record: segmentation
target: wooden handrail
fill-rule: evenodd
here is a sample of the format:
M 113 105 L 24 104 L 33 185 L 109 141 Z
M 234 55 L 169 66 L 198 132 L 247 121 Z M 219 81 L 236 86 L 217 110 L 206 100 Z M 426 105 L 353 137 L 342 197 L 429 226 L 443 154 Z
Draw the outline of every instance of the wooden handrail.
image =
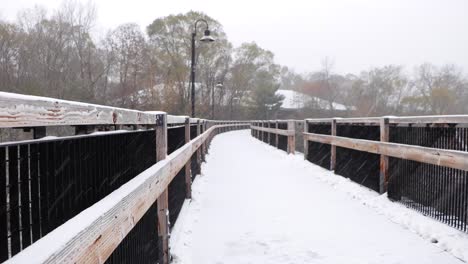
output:
M 435 165 L 458 169 L 468 171 L 468 152 L 432 148 L 410 145 L 375 141 L 335 136 L 310 133 L 303 133 L 304 139 L 305 140 L 328 144 L 346 148 L 394 157 L 403 159 L 416 161 Z
M 167 188 L 174 177 L 185 166 L 192 156 L 212 134 L 216 129 L 228 127 L 248 126 L 248 123 L 228 125 L 219 125 L 213 126 L 197 137 L 184 145 L 161 161 L 152 166 L 123 186 L 56 229 L 7 261 L 7 263 L 27 263 L 32 261 L 43 263 L 103 263 L 112 253 L 150 207 Z M 76 230 L 77 226 L 84 226 L 81 230 Z
M 28 127 L 58 126 L 71 125 L 122 125 L 131 124 L 152 125 L 156 123 L 156 119 L 159 114 L 164 114 L 164 112 L 153 112 L 149 113 L 140 111 L 113 107 L 91 104 L 56 99 L 52 98 L 33 96 L 29 96 L 11 93 L 0 92 L 0 128 Z
M 261 127 L 251 125 L 251 129 L 262 131 L 275 134 L 286 136 L 291 136 L 295 135 L 295 131 L 291 130 L 286 130 L 273 128 Z

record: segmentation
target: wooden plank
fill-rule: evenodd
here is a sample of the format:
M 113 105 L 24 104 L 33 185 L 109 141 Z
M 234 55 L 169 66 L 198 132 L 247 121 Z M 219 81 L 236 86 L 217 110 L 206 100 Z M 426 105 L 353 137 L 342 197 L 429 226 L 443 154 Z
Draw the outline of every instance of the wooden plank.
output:
M 163 264 L 169 264 L 170 260 L 169 237 L 169 230 L 170 226 L 169 219 L 168 196 L 168 188 L 167 186 L 157 200 L 157 216 L 158 235 L 159 255 Z M 159 162 L 163 160 L 167 157 L 167 115 L 161 115 L 162 120 L 157 120 L 160 122 L 156 122 L 156 127 L 155 131 L 156 135 L 156 162 Z
M 457 151 L 453 150 L 447 150 L 402 144 L 373 141 L 326 135 L 308 133 L 304 133 L 304 138 L 308 140 L 325 144 L 333 144 L 337 146 L 371 153 L 384 155 L 398 158 L 416 161 L 441 166 L 468 171 L 468 152 Z
M 186 119 L 189 116 L 179 116 L 171 115 L 167 115 L 167 123 L 170 124 L 184 124 Z
M 308 158 L 308 153 L 309 149 L 308 144 L 308 139 L 307 141 L 304 137 L 303 142 L 304 160 L 307 160 Z M 304 133 L 308 133 L 308 121 L 306 120 L 302 121 L 304 122 Z
M 332 120 L 332 118 L 316 118 L 314 119 L 305 119 L 307 122 L 312 123 L 330 123 Z
M 379 186 L 379 192 L 382 194 L 386 192 L 389 178 L 389 157 L 385 155 L 381 155 L 380 158 L 380 165 Z M 387 118 L 382 118 L 380 124 L 380 141 L 383 142 L 389 142 L 389 119 Z
M 336 160 L 336 147 L 335 145 L 331 145 L 330 165 L 330 170 L 333 171 L 335 170 Z M 331 123 L 331 134 L 332 136 L 336 136 L 337 134 L 337 120 L 338 119 L 334 118 Z
M 201 148 L 199 149 L 197 149 L 197 162 L 198 168 L 201 168 L 201 164 L 202 160 L 201 159 Z M 201 120 L 197 120 L 197 136 L 201 135 Z
M 251 126 L 251 129 L 255 129 L 255 130 L 267 132 L 281 135 L 286 136 L 291 136 L 295 134 L 295 131 L 289 130 L 278 129 L 272 128 L 263 127 L 255 126 Z M 261 139 L 263 140 L 263 135 Z M 262 132 L 261 134 L 263 134 Z
M 267 141 L 269 145 L 271 141 L 271 137 L 272 133 L 268 133 L 267 136 Z M 267 128 L 272 128 L 270 127 L 271 125 L 271 120 L 268 120 L 266 124 Z
M 295 123 L 293 120 L 289 120 L 287 124 L 288 127 L 288 131 L 291 132 L 289 136 L 288 134 L 288 154 L 294 154 L 295 152 Z
M 392 124 L 419 124 L 436 123 L 440 123 L 444 124 L 446 123 L 463 124 L 467 124 L 468 122 L 468 115 L 436 115 L 434 116 L 410 116 L 396 117 L 392 116 L 388 117 L 389 119 L 389 123 Z
M 279 145 L 279 134 L 277 133 L 275 133 L 275 145 L 277 149 Z M 278 121 L 275 121 L 275 129 L 279 129 Z
M 186 194 L 186 199 L 190 199 L 192 198 L 191 187 L 192 183 L 191 172 L 191 168 L 190 159 L 185 165 L 185 174 Z M 185 121 L 185 144 L 188 144 L 190 141 L 190 119 L 187 117 Z
M 154 124 L 155 120 L 155 114 L 134 110 L 98 105 L 76 102 L 44 97 L 20 95 L 12 93 L 0 92 L 0 127 L 29 127 L 52 126 L 75 125 L 88 125 L 107 124 L 111 125 L 122 124 Z
M 22 251 L 11 259 L 9 263 L 27 263 L 32 259 L 45 263 L 104 263 L 114 250 L 156 200 L 162 195 L 178 172 L 182 169 L 192 156 L 217 128 L 227 127 L 232 125 L 215 126 L 175 151 L 164 160 L 154 165 L 128 183 L 131 187 L 121 186 L 126 191 L 120 196 L 114 193 L 100 201 L 70 220 L 58 229 L 75 229 L 78 222 L 84 221 L 89 222 L 86 227 L 72 235 L 60 233 L 60 230 L 55 230 L 30 246 L 30 250 Z M 51 246 L 51 242 L 48 238 L 59 237 L 66 240 L 63 247 Z M 137 186 L 132 186 L 131 182 L 140 182 Z M 40 260 L 33 254 L 40 252 Z
M 380 124 L 380 117 L 364 117 L 360 118 L 335 118 L 332 120 L 336 120 L 337 123 L 341 123 L 341 124 L 345 123 L 349 123 L 368 124 Z

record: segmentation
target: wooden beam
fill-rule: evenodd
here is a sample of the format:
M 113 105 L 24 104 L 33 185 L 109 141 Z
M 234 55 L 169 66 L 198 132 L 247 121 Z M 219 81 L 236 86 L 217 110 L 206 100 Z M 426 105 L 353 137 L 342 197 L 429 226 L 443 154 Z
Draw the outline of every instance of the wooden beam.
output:
M 275 133 L 275 145 L 277 149 L 279 145 L 279 134 Z M 275 124 L 275 129 L 279 129 L 278 121 L 276 119 Z
M 201 148 L 199 149 L 197 149 L 197 160 L 198 168 L 201 168 Z M 197 136 L 201 135 L 201 122 L 198 118 L 197 123 Z
M 371 153 L 384 155 L 403 159 L 416 161 L 435 165 L 458 169 L 468 171 L 468 152 L 457 151 L 453 150 L 447 150 L 432 148 L 417 146 L 366 140 L 326 135 L 308 133 L 304 133 L 304 138 L 308 140 L 325 144 L 333 144 L 337 146 Z
M 251 129 L 255 129 L 255 130 L 267 132 L 281 135 L 286 136 L 291 136 L 295 135 L 295 131 L 289 130 L 278 129 L 272 128 L 263 127 L 255 126 L 251 126 Z M 263 134 L 262 132 L 261 134 Z M 263 141 L 263 138 L 262 139 Z
M 379 184 L 379 192 L 382 194 L 386 192 L 389 178 L 389 157 L 385 155 L 381 154 L 380 159 L 380 163 Z M 383 142 L 389 142 L 389 119 L 387 118 L 382 118 L 380 124 L 380 141 Z
M 156 112 L 150 113 L 134 110 L 98 105 L 76 102 L 44 97 L 20 95 L 12 93 L 0 92 L 0 128 L 30 127 L 53 126 L 78 125 L 96 125 L 137 124 L 154 124 L 156 113 L 162 112 Z
M 295 121 L 291 120 L 290 119 L 287 123 L 287 130 L 291 132 L 289 136 L 288 134 L 288 144 L 287 148 L 288 150 L 288 154 L 295 154 Z
M 192 198 L 191 187 L 192 183 L 191 172 L 191 160 L 189 160 L 185 165 L 185 175 L 186 195 L 186 199 L 190 199 Z M 185 120 L 185 144 L 188 144 L 190 141 L 190 119 L 187 117 Z
M 467 124 L 468 122 L 468 115 L 437 115 L 435 116 L 414 116 L 392 117 L 394 116 L 389 117 L 389 123 L 392 124 L 422 124 L 435 123 L 450 124 L 448 123 L 455 124 Z
M 307 160 L 308 158 L 308 150 L 309 152 L 308 139 L 307 141 L 304 137 L 303 139 L 304 155 L 304 160 Z M 302 121 L 304 122 L 304 133 L 308 133 L 309 132 L 308 129 L 308 121 L 306 120 Z
M 330 170 L 333 171 L 335 170 L 336 162 L 336 147 L 335 145 L 331 145 L 330 165 Z M 333 118 L 331 124 L 331 134 L 332 136 L 336 136 L 337 134 L 337 119 L 335 118 Z
M 168 188 L 167 186 L 157 200 L 158 234 L 159 255 L 163 264 L 169 264 L 170 260 L 169 238 L 170 234 L 169 227 L 170 227 L 169 220 L 168 195 Z M 156 162 L 159 162 L 165 159 L 167 155 L 167 115 L 162 115 L 162 121 L 157 122 L 155 132 L 156 130 Z
M 272 133 L 268 133 L 267 136 L 267 143 L 270 144 L 270 140 L 271 140 Z M 267 128 L 271 128 L 271 122 L 270 120 L 265 124 L 267 124 Z

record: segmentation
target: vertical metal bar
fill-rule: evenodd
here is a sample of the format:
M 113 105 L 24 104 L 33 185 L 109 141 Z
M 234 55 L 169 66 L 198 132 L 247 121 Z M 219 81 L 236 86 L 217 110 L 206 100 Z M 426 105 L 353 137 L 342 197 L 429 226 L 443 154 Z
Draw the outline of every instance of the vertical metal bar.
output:
M 30 191 L 29 159 L 29 145 L 20 145 L 20 164 L 19 162 L 20 169 L 20 187 L 21 219 L 21 236 L 22 250 L 31 244 L 31 235 L 30 210 Z
M 10 227 L 11 249 L 11 254 L 14 255 L 21 250 L 20 237 L 20 228 L 19 195 L 19 189 L 18 182 L 19 184 L 18 165 L 18 146 L 9 146 L 8 149 L 8 162 L 9 184 L 10 188 L 9 188 L 10 222 Z
M 7 196 L 8 192 L 7 187 L 6 158 L 5 148 L 0 148 L 0 263 L 8 259 L 9 244 L 8 241 L 8 233 L 7 212 Z
M 30 175 L 31 181 L 31 210 L 32 218 L 31 216 L 32 222 L 32 240 L 33 242 L 37 241 L 40 237 L 40 205 L 39 182 L 40 178 L 39 173 L 38 144 L 30 144 Z

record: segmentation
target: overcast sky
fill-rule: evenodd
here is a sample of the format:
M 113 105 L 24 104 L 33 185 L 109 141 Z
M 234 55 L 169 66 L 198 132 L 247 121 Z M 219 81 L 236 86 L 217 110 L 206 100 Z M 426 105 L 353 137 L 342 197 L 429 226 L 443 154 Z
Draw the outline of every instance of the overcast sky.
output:
M 464 72 L 468 72 L 468 0 L 284 0 L 233 0 L 229 1 L 217 0 L 133 0 L 129 1 L 109 0 L 95 0 L 100 30 L 112 28 L 122 23 L 135 22 L 144 28 L 156 18 L 172 14 L 183 13 L 191 10 L 202 11 L 217 20 L 222 24 L 230 40 L 236 46 L 243 42 L 255 41 L 262 47 L 274 52 L 278 63 L 294 69 L 299 72 L 308 72 L 318 70 L 322 59 L 327 56 L 333 59 L 336 73 L 357 73 L 370 67 L 391 64 L 405 65 L 407 70 L 411 72 L 415 64 L 430 62 L 438 65 L 453 63 L 462 67 Z M 57 8 L 63 0 L 0 0 L 0 18 L 14 20 L 18 10 L 39 4 L 50 10 Z

